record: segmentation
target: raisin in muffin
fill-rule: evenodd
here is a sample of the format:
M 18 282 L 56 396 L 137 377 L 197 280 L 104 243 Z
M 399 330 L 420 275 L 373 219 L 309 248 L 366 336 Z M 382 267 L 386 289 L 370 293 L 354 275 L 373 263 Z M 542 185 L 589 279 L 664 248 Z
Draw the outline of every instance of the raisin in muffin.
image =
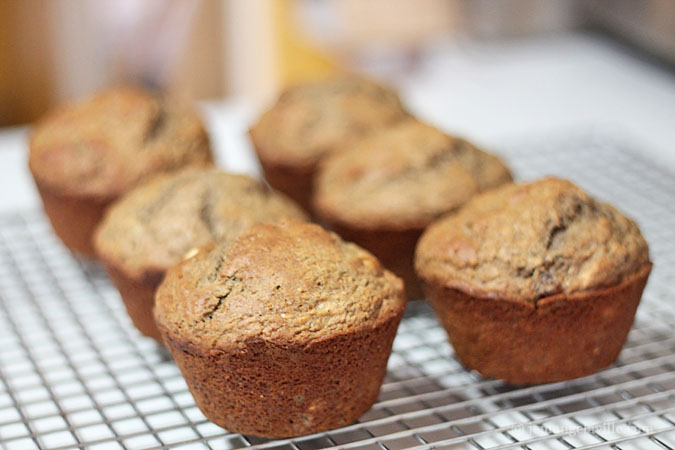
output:
M 341 77 L 294 86 L 282 93 L 275 105 L 261 116 L 259 120 L 249 131 L 267 180 L 272 186 L 286 193 L 307 209 L 310 205 L 313 180 L 317 165 L 321 158 L 350 141 L 402 119 L 406 115 L 396 93 L 384 87 L 361 78 L 353 77 Z
M 180 262 L 188 251 L 215 241 L 231 241 L 256 222 L 273 222 L 286 218 L 302 220 L 307 218 L 300 208 L 282 194 L 273 191 L 248 176 L 230 174 L 214 169 L 192 169 L 158 176 L 133 190 L 111 206 L 95 235 L 95 245 L 99 256 L 120 293 L 133 323 L 145 335 L 161 340 L 152 316 L 155 291 L 168 268 Z
M 558 381 L 588 375 L 613 363 L 624 343 L 651 269 L 647 244 L 636 224 L 611 206 L 594 199 L 569 181 L 547 178 L 533 183 L 507 186 L 475 198 L 456 214 L 432 224 L 421 237 L 416 254 L 416 268 L 431 302 L 446 330 L 457 356 L 468 368 L 477 370 L 486 377 L 499 378 L 515 384 L 531 384 Z
M 345 149 L 328 156 L 320 166 L 315 189 L 314 206 L 317 216 L 346 239 L 357 243 L 375 254 L 386 267 L 404 279 L 409 298 L 419 298 L 422 294 L 413 267 L 415 245 L 425 227 L 440 216 L 457 209 L 477 193 L 494 188 L 512 180 L 509 170 L 497 157 L 482 151 L 463 139 L 449 136 L 437 129 L 413 119 L 408 119 L 376 132 Z
M 189 165 L 206 165 L 213 162 L 208 139 L 199 116 L 190 108 L 153 93 L 133 87 L 121 87 L 102 92 L 86 100 L 57 109 L 36 125 L 30 140 L 29 166 L 42 199 L 45 211 L 56 233 L 68 248 L 86 256 L 93 257 L 92 233 L 108 205 L 122 194 L 150 175 L 180 168 Z
M 350 424 L 369 409 L 377 398 L 396 331 L 406 305 L 402 281 L 384 269 L 371 254 L 314 224 L 285 221 L 277 225 L 257 224 L 232 243 L 220 243 L 210 250 L 204 249 L 191 259 L 169 270 L 157 293 L 155 315 L 160 330 L 198 405 L 208 419 L 230 431 L 276 438 L 309 434 Z

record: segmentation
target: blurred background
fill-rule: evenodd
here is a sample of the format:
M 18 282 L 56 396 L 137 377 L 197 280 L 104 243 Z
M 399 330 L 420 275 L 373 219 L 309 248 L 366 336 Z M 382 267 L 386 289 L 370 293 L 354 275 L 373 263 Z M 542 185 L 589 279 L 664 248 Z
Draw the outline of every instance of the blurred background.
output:
M 252 102 L 266 102 L 285 84 L 344 70 L 363 72 L 401 84 L 433 63 L 442 64 L 452 61 L 452 51 L 441 52 L 474 42 L 504 42 L 567 31 L 592 30 L 616 38 L 665 63 L 675 63 L 675 3 L 671 0 L 310 0 L 121 0 L 111 1 L 85 0 L 3 0 L 0 4 L 0 126 L 32 122 L 56 103 L 84 95 L 109 84 L 130 80 L 164 88 L 191 99 L 247 98 Z
M 381 80 L 397 88 L 407 107 L 419 118 L 503 155 L 527 140 L 559 141 L 581 136 L 602 136 L 634 149 L 675 172 L 675 0 L 115 0 L 0 0 L 0 170 L 0 186 L 22 194 L 3 199 L 0 206 L 6 208 L 30 204 L 36 197 L 25 166 L 27 126 L 57 104 L 79 98 L 110 85 L 130 81 L 164 89 L 176 96 L 198 102 L 205 116 L 219 164 L 231 171 L 261 175 L 245 131 L 285 85 L 342 72 L 356 72 Z

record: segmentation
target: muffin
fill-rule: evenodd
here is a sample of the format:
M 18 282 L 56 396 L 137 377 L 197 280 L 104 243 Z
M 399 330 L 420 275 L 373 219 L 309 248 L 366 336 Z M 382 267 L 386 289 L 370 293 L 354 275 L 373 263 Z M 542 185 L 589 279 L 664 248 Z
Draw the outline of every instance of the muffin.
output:
M 429 299 L 447 332 L 457 357 L 467 368 L 476 370 L 486 377 L 502 379 L 512 384 L 533 384 L 560 381 L 592 374 L 614 362 L 623 346 L 651 268 L 648 247 L 637 225 L 610 205 L 597 201 L 569 181 L 547 178 L 533 183 L 507 186 L 476 197 L 456 214 L 435 222 L 424 233 L 417 246 L 416 267 Z
M 396 331 L 406 305 L 402 281 L 384 269 L 371 254 L 314 224 L 285 221 L 277 225 L 257 224 L 232 243 L 225 242 L 199 252 L 196 256 L 169 270 L 157 293 L 155 315 L 158 326 L 199 407 L 208 419 L 230 431 L 272 438 L 288 437 L 314 433 L 350 424 L 370 408 L 377 398 Z
M 290 196 L 307 209 L 310 205 L 313 180 L 318 162 L 327 154 L 355 139 L 402 119 L 406 114 L 396 93 L 384 87 L 361 78 L 353 77 L 340 77 L 291 87 L 281 94 L 276 104 L 260 118 L 249 132 L 267 180 L 271 185 Z
M 231 241 L 256 222 L 274 222 L 284 218 L 305 219 L 305 213 L 289 199 L 246 176 L 229 174 L 216 169 L 191 168 L 176 173 L 160 175 L 131 191 L 110 208 L 95 235 L 95 247 L 112 280 L 118 289 L 134 325 L 145 335 L 161 341 L 152 313 L 155 291 L 168 268 L 180 262 L 189 250 L 217 241 Z
M 317 216 L 346 239 L 357 243 L 375 254 L 385 266 L 404 280 L 410 299 L 422 297 L 422 293 L 414 271 L 414 253 L 416 242 L 426 226 L 443 214 L 454 211 L 479 192 L 494 188 L 512 180 L 510 172 L 500 159 L 482 151 L 463 139 L 449 136 L 437 129 L 413 119 L 408 119 L 374 133 L 343 150 L 334 153 L 325 158 L 318 172 L 313 202 Z
M 122 194 L 150 175 L 180 168 L 189 165 L 205 165 L 213 162 L 207 135 L 197 114 L 189 108 L 166 99 L 160 95 L 132 87 L 121 87 L 102 92 L 89 99 L 57 109 L 36 125 L 30 140 L 29 166 L 42 199 L 45 211 L 57 235 L 68 248 L 88 257 L 94 257 L 92 235 L 95 227 L 100 221 L 107 206 Z

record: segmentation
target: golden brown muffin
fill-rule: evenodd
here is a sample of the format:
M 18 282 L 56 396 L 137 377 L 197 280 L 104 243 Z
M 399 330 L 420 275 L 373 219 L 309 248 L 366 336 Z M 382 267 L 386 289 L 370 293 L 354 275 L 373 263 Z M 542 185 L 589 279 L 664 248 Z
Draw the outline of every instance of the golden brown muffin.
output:
M 154 174 L 178 169 L 188 165 L 205 165 L 213 162 L 208 139 L 199 116 L 190 108 L 168 100 L 158 94 L 131 87 L 123 87 L 104 91 L 86 100 L 57 109 L 36 125 L 30 140 L 29 165 L 48 216 L 56 233 L 67 247 L 86 256 L 94 257 L 94 250 L 91 240 L 93 231 L 109 204 L 140 181 Z
M 406 305 L 402 281 L 384 269 L 372 255 L 313 224 L 288 221 L 275 225 L 257 224 L 233 243 L 222 243 L 209 251 L 205 249 L 184 263 L 169 270 L 157 293 L 155 315 L 159 328 L 199 407 L 209 420 L 233 432 L 276 438 L 309 434 L 350 424 L 370 408 L 376 399 L 384 376 L 394 337 Z
M 275 105 L 261 116 L 259 120 L 249 131 L 267 180 L 272 186 L 286 193 L 307 209 L 310 205 L 313 180 L 318 163 L 324 156 L 351 141 L 404 118 L 406 114 L 396 93 L 382 86 L 358 77 L 341 77 L 294 86 L 282 93 Z
M 95 235 L 95 247 L 111 278 L 118 289 L 134 324 L 144 335 L 152 337 L 161 342 L 152 314 L 155 291 L 168 268 L 180 262 L 189 250 L 217 241 L 232 241 L 256 222 L 274 222 L 286 218 L 302 220 L 307 219 L 303 211 L 284 195 L 273 191 L 247 176 L 230 174 L 214 169 L 193 168 L 174 173 L 161 175 L 134 189 L 111 206 Z
M 636 224 L 609 205 L 595 200 L 569 181 L 547 178 L 533 183 L 507 186 L 476 197 L 457 213 L 432 224 L 424 233 L 417 246 L 416 268 L 431 302 L 446 330 L 457 356 L 468 368 L 477 370 L 486 377 L 499 378 L 515 384 L 531 384 L 558 381 L 588 375 L 613 363 L 624 343 L 651 269 L 648 247 Z
M 477 193 L 494 188 L 512 180 L 509 170 L 497 157 L 484 152 L 462 139 L 446 135 L 437 129 L 412 118 L 376 132 L 345 149 L 334 153 L 326 158 L 319 168 L 315 190 L 314 205 L 317 215 L 346 239 L 357 243 L 375 254 L 386 267 L 404 279 L 407 293 L 412 300 L 423 295 L 413 268 L 415 244 L 425 227 L 440 216 L 457 209 Z

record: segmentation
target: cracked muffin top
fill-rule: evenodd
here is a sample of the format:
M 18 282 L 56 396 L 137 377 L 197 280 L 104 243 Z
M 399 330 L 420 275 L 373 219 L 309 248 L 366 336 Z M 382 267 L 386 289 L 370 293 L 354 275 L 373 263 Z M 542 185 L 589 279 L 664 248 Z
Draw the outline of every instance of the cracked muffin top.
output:
M 317 180 L 314 202 L 318 214 L 325 219 L 363 228 L 396 229 L 423 228 L 441 215 L 458 208 L 479 192 L 494 188 L 512 180 L 509 170 L 497 157 L 482 151 L 463 139 L 449 136 L 437 129 L 414 119 L 408 119 L 376 132 L 345 149 L 332 154 L 322 162 Z
M 102 92 L 86 100 L 57 109 L 36 125 L 30 140 L 29 166 L 39 182 L 66 195 L 113 198 L 126 191 L 151 174 L 178 169 L 188 165 L 205 165 L 211 163 L 212 159 L 208 138 L 198 114 L 190 108 L 166 99 L 161 95 L 133 87 L 119 87 Z
M 163 174 L 136 188 L 117 201 L 108 211 L 95 236 L 95 246 L 101 258 L 121 270 L 131 278 L 140 279 L 149 274 L 160 272 L 179 262 L 189 250 L 217 241 L 231 241 L 256 222 L 274 222 L 284 218 L 306 220 L 306 214 L 289 199 L 248 176 L 229 174 L 214 168 L 206 169 L 191 168 L 172 174 Z
M 416 270 L 422 279 L 463 291 L 471 295 L 535 302 L 541 298 L 560 293 L 569 294 L 590 289 L 615 285 L 637 272 L 649 263 L 648 246 L 635 222 L 627 218 L 610 205 L 597 201 L 569 181 L 553 178 L 548 178 L 526 184 L 510 185 L 479 195 L 458 212 L 433 223 L 421 237 L 416 254 Z
M 302 84 L 289 88 L 282 93 L 274 106 L 262 115 L 257 123 L 249 130 L 259 156 L 272 164 L 295 166 L 312 166 L 323 156 L 350 141 L 403 118 L 406 114 L 396 92 L 373 82 L 360 78 L 351 76 L 334 78 Z
M 243 344 L 250 339 L 261 339 L 274 344 L 305 344 L 346 333 L 371 329 L 402 313 L 406 303 L 402 281 L 383 268 L 375 257 L 354 244 L 342 241 L 336 234 L 326 231 L 318 225 L 293 221 L 283 221 L 276 224 L 256 224 L 233 242 L 223 242 L 210 249 L 203 249 L 190 259 L 169 270 L 157 293 L 155 315 L 158 325 L 168 331 L 170 336 L 186 345 L 204 345 L 208 347 Z

